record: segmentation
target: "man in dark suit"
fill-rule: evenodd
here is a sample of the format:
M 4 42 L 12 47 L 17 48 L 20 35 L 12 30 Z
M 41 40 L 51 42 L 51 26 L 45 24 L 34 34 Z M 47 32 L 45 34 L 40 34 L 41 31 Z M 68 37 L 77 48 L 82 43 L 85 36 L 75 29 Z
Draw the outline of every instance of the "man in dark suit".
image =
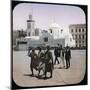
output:
M 66 64 L 66 68 L 67 70 L 70 66 L 71 53 L 71 51 L 69 47 L 70 46 L 66 46 L 65 55 Z
M 58 48 L 56 47 L 54 51 L 55 59 L 54 65 L 55 64 L 56 64 L 57 61 L 59 65 L 58 54 Z
M 39 63 L 38 67 L 37 67 L 39 72 L 38 75 L 39 76 L 42 69 L 44 75 L 45 70 L 45 63 L 44 56 L 45 56 L 43 52 L 42 51 L 41 47 L 37 48 L 39 49 L 38 56 Z
M 37 58 L 37 54 L 35 53 L 35 49 L 32 49 L 32 52 L 30 52 L 29 57 L 31 57 L 30 70 L 31 68 L 32 75 L 31 73 L 32 77 L 34 75 L 33 70 L 34 69 L 38 70 L 37 69 L 37 65 L 38 65 L 36 60 Z
M 50 72 L 50 78 L 52 78 L 53 66 L 53 57 L 51 51 L 50 53 L 50 48 L 51 47 L 47 46 L 47 49 L 45 53 L 45 78 L 44 79 L 48 78 L 47 77 L 47 72 Z
M 58 43 L 58 47 L 55 48 L 54 53 L 55 57 L 55 61 L 54 63 L 55 65 L 57 60 L 58 64 L 59 64 L 58 56 L 59 57 L 60 57 L 61 49 L 61 47 Z

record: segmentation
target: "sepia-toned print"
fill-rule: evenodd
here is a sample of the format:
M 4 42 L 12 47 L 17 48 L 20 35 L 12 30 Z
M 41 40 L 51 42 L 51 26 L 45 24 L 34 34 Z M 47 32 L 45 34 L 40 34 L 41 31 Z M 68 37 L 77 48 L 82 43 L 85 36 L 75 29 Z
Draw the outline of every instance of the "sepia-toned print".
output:
M 44 3 L 32 2 L 12 1 L 12 56 L 12 88 L 26 88 L 51 86 L 55 86 L 78 85 L 86 85 L 87 83 L 87 54 L 87 17 L 86 19 L 87 13 L 86 14 L 87 8 L 87 6 L 79 5 L 72 5 L 60 4 Z

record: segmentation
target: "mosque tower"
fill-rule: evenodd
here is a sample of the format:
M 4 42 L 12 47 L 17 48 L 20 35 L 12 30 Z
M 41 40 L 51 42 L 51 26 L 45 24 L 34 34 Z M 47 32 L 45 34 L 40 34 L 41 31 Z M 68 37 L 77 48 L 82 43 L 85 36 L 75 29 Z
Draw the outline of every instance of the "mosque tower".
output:
M 29 15 L 29 19 L 27 21 L 27 36 L 34 36 L 35 34 L 35 22 L 32 18 L 32 15 Z

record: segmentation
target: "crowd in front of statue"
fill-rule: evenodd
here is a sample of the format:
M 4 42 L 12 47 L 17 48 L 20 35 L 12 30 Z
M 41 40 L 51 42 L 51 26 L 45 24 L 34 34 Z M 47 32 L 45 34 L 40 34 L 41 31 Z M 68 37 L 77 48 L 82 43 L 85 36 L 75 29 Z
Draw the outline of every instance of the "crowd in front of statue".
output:
M 47 79 L 48 77 L 47 76 L 48 71 L 50 73 L 50 77 L 49 78 L 52 78 L 53 74 L 54 66 L 56 63 L 59 64 L 60 64 L 60 59 L 58 58 L 61 58 L 63 66 L 61 67 L 60 65 L 60 69 L 63 68 L 61 69 L 66 69 L 70 68 L 71 51 L 70 48 L 68 45 L 65 47 L 61 47 L 63 46 L 59 44 L 57 45 L 59 46 L 54 48 L 54 52 L 55 60 L 54 59 L 52 53 L 50 49 L 50 46 L 49 45 L 44 48 L 44 50 L 40 47 L 38 47 L 38 52 L 37 54 L 35 50 L 37 49 L 33 48 L 31 49 L 30 47 L 28 50 L 28 56 L 29 56 L 31 61 L 30 62 L 30 69 L 32 73 L 31 72 L 31 76 L 34 76 L 34 68 L 37 72 L 38 70 L 38 75 L 36 76 L 41 77 L 42 76 L 44 78 L 42 79 Z M 44 73 L 41 75 L 40 74 L 41 71 Z

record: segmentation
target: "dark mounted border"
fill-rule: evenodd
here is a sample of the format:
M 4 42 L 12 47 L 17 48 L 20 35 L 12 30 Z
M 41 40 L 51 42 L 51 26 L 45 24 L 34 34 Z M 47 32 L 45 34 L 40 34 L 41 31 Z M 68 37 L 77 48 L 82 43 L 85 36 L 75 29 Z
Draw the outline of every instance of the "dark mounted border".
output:
M 11 3 L 11 89 L 23 89 L 38 88 L 45 88 L 49 87 L 47 88 L 51 87 L 55 87 L 68 86 L 72 86 L 87 85 L 88 83 L 88 22 L 87 24 L 88 20 L 88 16 L 87 18 L 88 12 L 88 6 L 86 5 L 70 4 L 66 4 L 58 3 L 42 2 L 38 2 L 28 1 L 20 1 L 12 0 Z M 85 75 L 83 79 L 80 83 L 75 84 L 63 85 L 59 85 L 47 86 L 43 86 L 29 87 L 23 87 L 19 86 L 14 82 L 13 77 L 13 10 L 16 5 L 21 4 L 22 3 L 32 3 L 41 4 L 45 4 L 60 5 L 65 5 L 72 6 L 76 6 L 80 8 L 84 11 L 85 15 L 86 23 L 86 66 Z

